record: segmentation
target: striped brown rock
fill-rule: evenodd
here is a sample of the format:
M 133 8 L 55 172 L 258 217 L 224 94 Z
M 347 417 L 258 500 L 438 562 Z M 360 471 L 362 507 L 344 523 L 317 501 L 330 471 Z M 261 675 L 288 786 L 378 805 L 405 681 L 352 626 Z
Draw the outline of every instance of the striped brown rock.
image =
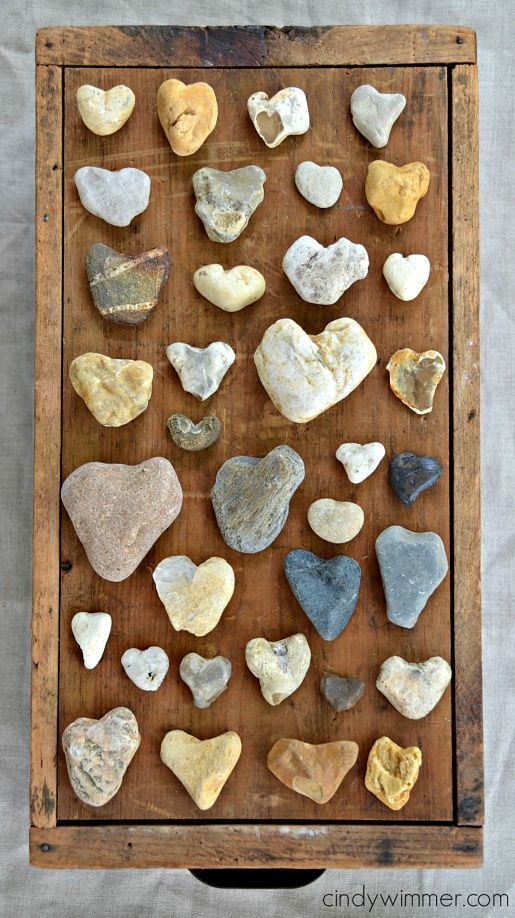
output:
M 171 265 L 171 255 L 164 246 L 156 248 L 135 256 L 130 256 L 120 253 L 101 243 L 97 243 L 90 248 L 86 255 L 86 270 L 94 303 L 102 316 L 118 324 L 139 325 L 147 318 L 156 306 L 163 285 L 168 277 Z

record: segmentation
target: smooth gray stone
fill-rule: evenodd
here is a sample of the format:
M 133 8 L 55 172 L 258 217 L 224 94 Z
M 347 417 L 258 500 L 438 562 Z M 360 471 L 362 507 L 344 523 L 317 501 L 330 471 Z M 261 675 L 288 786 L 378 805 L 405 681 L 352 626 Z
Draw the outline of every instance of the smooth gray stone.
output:
M 344 629 L 348 623 L 357 604 L 361 577 L 361 566 L 353 559 L 342 554 L 327 560 L 320 558 L 311 552 L 303 549 L 296 549 L 288 553 L 284 561 L 284 571 L 289 584 L 300 605 L 322 638 L 327 641 L 334 640 Z
M 219 170 L 208 167 L 202 168 L 193 174 L 193 187 L 196 198 L 195 212 L 202 221 L 208 237 L 214 242 L 229 243 L 237 239 L 246 227 L 250 218 L 264 197 L 265 172 L 257 165 L 249 165 L 233 170 Z
M 352 93 L 350 106 L 354 125 L 367 140 L 376 148 L 383 148 L 388 142 L 392 127 L 406 105 L 406 97 L 400 93 L 381 93 L 369 84 L 363 84 Z
M 355 677 L 341 677 L 337 675 L 328 673 L 323 675 L 320 684 L 320 690 L 326 699 L 337 712 L 343 712 L 349 710 L 354 707 L 364 694 L 365 688 L 365 683 L 361 680 Z
M 413 532 L 403 527 L 394 525 L 387 528 L 380 534 L 375 543 L 376 553 L 380 568 L 387 607 L 387 617 L 393 623 L 405 628 L 414 628 L 429 598 L 443 580 L 448 571 L 448 563 L 444 545 L 440 536 L 433 532 Z
M 179 670 L 180 677 L 188 686 L 192 692 L 194 703 L 198 708 L 204 709 L 210 706 L 226 689 L 231 676 L 232 670 L 231 662 L 226 658 L 222 656 L 206 659 L 192 651 L 182 659 Z

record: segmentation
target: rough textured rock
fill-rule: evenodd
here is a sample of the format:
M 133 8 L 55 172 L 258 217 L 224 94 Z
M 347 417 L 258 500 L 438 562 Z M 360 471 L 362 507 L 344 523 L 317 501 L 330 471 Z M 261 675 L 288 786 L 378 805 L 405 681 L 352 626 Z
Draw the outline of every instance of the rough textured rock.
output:
M 88 670 L 96 667 L 103 655 L 112 627 L 112 619 L 109 614 L 101 612 L 94 613 L 78 612 L 73 616 L 71 624 L 72 633 L 82 652 L 84 665 Z
M 111 135 L 118 131 L 126 122 L 132 113 L 135 103 L 135 95 L 129 87 L 124 85 L 118 85 L 106 91 L 88 84 L 84 84 L 77 89 L 76 98 L 80 115 L 87 128 L 95 134 L 101 136 Z
M 199 451 L 207 448 L 217 441 L 221 432 L 222 426 L 217 416 L 206 416 L 196 424 L 189 418 L 182 414 L 174 414 L 168 419 L 167 426 L 171 437 L 175 444 L 181 448 L 190 451 Z
M 349 622 L 358 600 L 361 576 L 361 566 L 352 558 L 342 555 L 326 560 L 304 549 L 296 549 L 289 552 L 284 561 L 284 571 L 289 584 L 298 602 L 322 638 L 328 641 L 335 639 L 344 629 Z
M 384 529 L 376 540 L 375 547 L 383 584 L 387 607 L 387 617 L 391 622 L 405 628 L 414 628 L 429 598 L 444 579 L 448 571 L 448 563 L 444 545 L 440 536 L 433 532 L 414 532 L 397 525 Z
M 166 247 L 160 247 L 135 256 L 130 256 L 120 253 L 101 243 L 97 243 L 90 248 L 85 259 L 87 275 L 94 303 L 102 316 L 117 324 L 132 325 L 139 325 L 149 316 L 157 304 L 161 290 L 168 277 L 171 265 L 171 257 Z
M 86 210 L 113 226 L 128 227 L 134 217 L 145 211 L 149 202 L 151 183 L 150 177 L 141 170 L 129 167 L 116 171 L 107 170 L 99 167 L 85 166 L 77 170 L 74 178 L 81 202 Z
M 418 720 L 429 714 L 439 702 L 452 677 L 451 666 L 442 658 L 437 656 L 420 663 L 410 663 L 398 656 L 392 656 L 382 664 L 376 682 L 376 687 L 401 714 L 410 719 Z
M 302 682 L 308 670 L 311 658 L 311 652 L 307 640 L 303 634 L 298 633 L 284 639 L 271 643 L 264 638 L 256 638 L 249 641 L 246 646 L 245 656 L 247 665 L 253 675 L 259 679 L 262 695 L 270 705 L 275 706 L 279 704 L 295 692 Z
M 215 93 L 211 86 L 203 81 L 187 85 L 176 79 L 168 79 L 160 85 L 157 95 L 157 113 L 163 129 L 174 153 L 180 156 L 187 156 L 196 152 L 215 128 L 218 116 L 218 107 Z
M 411 301 L 418 296 L 428 281 L 430 272 L 430 261 L 425 255 L 413 254 L 405 257 L 399 253 L 392 253 L 386 260 L 383 266 L 383 274 L 392 293 L 402 301 Z
M 202 709 L 209 707 L 226 689 L 230 679 L 232 670 L 231 662 L 225 657 L 221 656 L 206 659 L 196 653 L 190 652 L 182 659 L 179 670 L 180 677 L 188 686 L 192 693 L 195 706 Z
M 362 508 L 355 503 L 338 501 L 328 498 L 322 498 L 312 503 L 308 510 L 308 522 L 315 533 L 321 538 L 335 544 L 341 544 L 352 540 L 360 531 L 364 523 L 364 514 Z
M 303 459 L 292 449 L 285 444 L 272 449 L 262 460 L 254 457 L 237 456 L 227 460 L 218 471 L 211 495 L 214 511 L 221 534 L 229 547 L 245 553 L 254 553 L 266 549 L 282 531 L 288 516 L 290 500 L 303 480 L 305 472 Z
M 210 264 L 197 269 L 193 276 L 194 285 L 198 292 L 212 303 L 227 312 L 237 312 L 261 298 L 265 292 L 266 286 L 265 278 L 257 269 L 244 265 L 240 265 L 226 270 L 219 264 Z
M 353 708 L 364 694 L 365 688 L 365 683 L 361 680 L 355 677 L 341 677 L 335 674 L 327 673 L 322 676 L 320 684 L 320 691 L 336 712 L 344 712 Z
M 112 799 L 119 790 L 125 773 L 140 744 L 140 736 L 136 719 L 131 711 L 124 707 L 116 707 L 98 720 L 82 717 L 77 719 L 65 728 L 62 737 L 62 741 L 70 782 L 75 793 L 82 802 L 91 806 L 102 806 Z
M 326 247 L 310 236 L 305 235 L 298 238 L 289 248 L 284 256 L 282 266 L 288 278 L 301 298 L 310 303 L 325 305 L 333 305 L 353 283 L 367 276 L 369 263 L 368 254 L 364 246 L 353 243 L 344 237 Z
M 266 330 L 254 356 L 254 360 L 260 380 L 275 406 L 288 420 L 300 423 L 308 422 L 349 395 L 363 380 L 376 364 L 377 356 L 375 347 L 361 326 L 353 319 L 343 318 L 330 322 L 319 335 L 309 336 L 293 319 L 279 319 Z
M 294 739 L 278 739 L 268 754 L 267 763 L 269 769 L 281 782 L 294 791 L 311 799 L 320 804 L 324 804 L 331 800 L 351 767 L 356 763 L 359 747 L 355 742 L 343 740 L 314 745 Z
M 417 414 L 422 415 L 432 412 L 434 394 L 446 368 L 443 356 L 438 351 L 430 350 L 419 353 L 409 348 L 404 348 L 395 352 L 390 359 L 386 368 L 390 375 L 390 386 L 395 395 L 408 407 Z
M 342 443 L 336 452 L 336 457 L 342 464 L 347 474 L 349 481 L 355 484 L 360 483 L 371 475 L 376 469 L 385 455 L 385 449 L 382 443 L 375 442 L 365 444 L 349 443 Z
M 230 564 L 222 558 L 212 557 L 197 566 L 187 556 L 172 556 L 162 560 L 154 570 L 153 577 L 158 594 L 165 607 L 172 626 L 178 631 L 185 630 L 197 636 L 203 636 L 215 628 L 234 592 L 235 582 L 234 572 Z
M 74 470 L 64 481 L 61 491 L 61 498 L 92 567 L 101 577 L 114 582 L 122 581 L 133 572 L 157 539 L 173 522 L 179 513 L 182 505 L 182 489 L 172 464 L 166 458 L 156 457 L 135 465 L 94 462 L 87 463 Z
M 146 410 L 152 393 L 153 367 L 147 362 L 140 360 L 118 359 L 95 353 L 86 353 L 74 359 L 69 367 L 69 379 L 76 393 L 82 398 L 97 421 L 107 427 L 119 427 L 132 421 Z
M 428 190 L 430 177 L 429 171 L 423 163 L 413 162 L 399 167 L 379 159 L 369 164 L 365 188 L 366 199 L 380 220 L 389 225 L 398 225 L 406 222 L 413 217 L 419 200 L 425 196 Z
M 301 195 L 310 203 L 320 208 L 327 208 L 332 206 L 337 202 L 343 187 L 343 181 L 339 170 L 332 166 L 321 166 L 311 161 L 304 161 L 298 165 L 295 174 L 295 184 Z
M 136 686 L 145 691 L 157 691 L 161 685 L 169 669 L 169 659 L 165 651 L 158 646 L 151 646 L 144 650 L 140 650 L 136 648 L 131 648 L 125 651 L 121 658 L 121 663 L 127 675 Z
M 264 197 L 265 172 L 257 165 L 249 165 L 233 170 L 225 171 L 204 167 L 193 174 L 193 187 L 196 198 L 195 212 L 202 221 L 208 237 L 213 241 L 223 243 L 230 243 L 239 237 L 248 224 L 250 218 Z
M 381 93 L 369 84 L 363 84 L 352 93 L 350 105 L 353 122 L 358 131 L 376 148 L 382 148 L 388 143 L 392 127 L 406 105 L 406 97 L 400 93 Z
M 247 101 L 249 115 L 258 134 L 269 148 L 277 147 L 287 136 L 304 134 L 309 130 L 310 122 L 308 106 L 306 96 L 303 90 L 296 87 L 288 87 L 281 90 L 270 98 L 267 93 L 262 91 L 252 94 Z
M 183 389 L 203 402 L 217 391 L 225 375 L 236 359 L 235 351 L 227 343 L 216 341 L 203 348 L 196 347 L 180 342 L 171 343 L 166 349 L 167 357 L 179 376 Z
M 210 739 L 202 741 L 181 730 L 174 730 L 167 733 L 162 741 L 160 755 L 162 761 L 179 780 L 200 810 L 207 810 L 213 806 L 240 757 L 242 745 L 237 733 L 230 731 Z
M 421 750 L 417 746 L 404 748 L 400 747 L 388 737 L 384 736 L 376 740 L 369 753 L 365 782 L 366 788 L 388 807 L 393 810 L 399 810 L 408 802 L 412 788 L 417 780 L 422 760 Z
M 410 451 L 406 451 L 397 455 L 391 459 L 389 469 L 390 483 L 400 500 L 407 506 L 412 505 L 422 493 L 438 481 L 442 473 L 442 467 L 437 458 L 427 455 L 418 455 Z

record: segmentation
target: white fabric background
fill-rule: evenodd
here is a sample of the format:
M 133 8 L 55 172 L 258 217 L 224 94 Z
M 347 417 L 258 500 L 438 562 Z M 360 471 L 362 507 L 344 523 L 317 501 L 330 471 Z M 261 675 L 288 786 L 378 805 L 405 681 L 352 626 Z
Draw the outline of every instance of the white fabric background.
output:
M 515 736 L 513 726 L 513 653 L 508 635 L 514 612 L 514 589 L 510 566 L 515 544 L 512 494 L 515 483 L 513 408 L 515 394 L 513 268 L 513 152 L 515 145 L 513 76 L 515 0 L 387 0 L 344 1 L 260 0 L 259 4 L 234 0 L 155 0 L 151 3 L 108 0 L 8 0 L 2 6 L 0 37 L 0 185 L 1 193 L 0 248 L 1 305 L 0 368 L 3 397 L 0 462 L 1 610 L 0 675 L 2 718 L 0 800 L 0 914 L 13 918 L 37 915 L 47 918 L 174 916 L 263 916 L 267 918 L 367 914 L 366 908 L 327 909 L 321 901 L 325 891 L 359 892 L 364 882 L 368 893 L 415 891 L 510 893 L 510 908 L 408 909 L 375 906 L 374 918 L 435 915 L 486 915 L 502 918 L 515 913 L 514 863 L 515 843 L 513 816 Z M 184 871 L 57 872 L 29 868 L 27 851 L 28 811 L 29 666 L 33 322 L 33 161 L 34 157 L 33 84 L 34 78 L 33 49 L 35 29 L 43 25 L 92 24 L 253 24 L 299 25 L 358 23 L 454 23 L 472 26 L 478 32 L 481 120 L 483 543 L 483 588 L 487 820 L 484 868 L 478 871 L 329 871 L 315 884 L 301 891 L 222 891 L 206 888 Z

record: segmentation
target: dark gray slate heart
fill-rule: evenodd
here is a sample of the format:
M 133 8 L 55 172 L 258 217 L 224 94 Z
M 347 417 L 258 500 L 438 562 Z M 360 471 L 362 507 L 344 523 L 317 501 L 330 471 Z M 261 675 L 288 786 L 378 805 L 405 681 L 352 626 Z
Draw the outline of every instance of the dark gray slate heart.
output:
M 341 677 L 335 674 L 323 674 L 320 684 L 320 690 L 326 699 L 337 712 L 343 712 L 349 710 L 354 707 L 363 695 L 365 688 L 365 683 L 361 680 L 355 677 Z
M 360 586 L 361 572 L 360 565 L 352 558 L 342 555 L 325 560 L 304 549 L 296 549 L 288 553 L 284 561 L 284 571 L 289 584 L 297 600 L 322 638 L 328 641 L 337 638 L 348 623 L 357 604 Z
M 390 526 L 382 532 L 376 540 L 375 547 L 381 573 L 387 606 L 387 617 L 391 622 L 405 628 L 414 627 L 429 598 L 446 576 L 448 569 L 448 563 L 444 545 L 440 536 L 433 532 L 413 532 L 400 526 Z
M 420 455 L 407 451 L 397 455 L 390 461 L 389 474 L 392 487 L 396 494 L 405 505 L 412 505 L 422 493 L 437 482 L 441 476 L 442 470 L 440 462 L 434 457 L 427 455 Z

